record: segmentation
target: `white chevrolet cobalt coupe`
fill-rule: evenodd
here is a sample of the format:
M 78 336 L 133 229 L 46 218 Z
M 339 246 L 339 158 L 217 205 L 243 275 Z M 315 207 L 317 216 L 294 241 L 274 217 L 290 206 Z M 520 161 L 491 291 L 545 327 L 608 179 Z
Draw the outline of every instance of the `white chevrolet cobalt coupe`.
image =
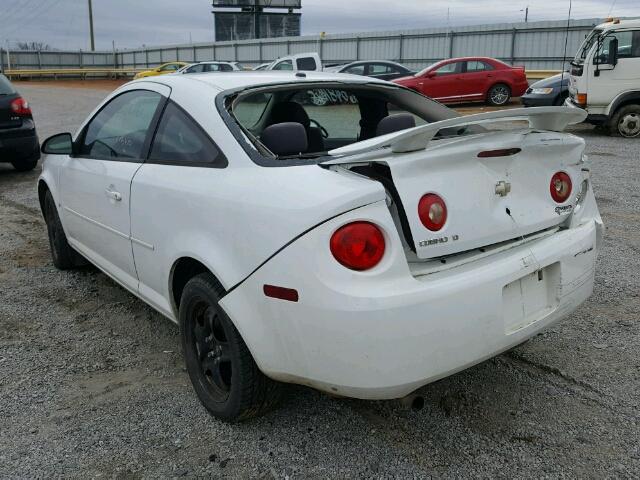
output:
M 65 270 L 87 261 L 179 325 L 187 369 L 199 399 L 214 416 L 232 422 L 260 414 L 276 404 L 284 382 L 306 385 L 336 395 L 366 399 L 403 398 L 420 387 L 510 349 L 570 314 L 591 295 L 603 227 L 592 190 L 583 139 L 562 132 L 567 125 L 583 121 L 585 112 L 559 107 L 508 110 L 460 117 L 455 112 L 411 90 L 371 78 L 307 72 L 256 72 L 167 76 L 131 82 L 116 90 L 90 115 L 75 135 L 65 133 L 49 138 L 42 147 L 46 156 L 38 188 L 55 266 Z M 312 100 L 320 95 L 329 100 L 320 106 Z

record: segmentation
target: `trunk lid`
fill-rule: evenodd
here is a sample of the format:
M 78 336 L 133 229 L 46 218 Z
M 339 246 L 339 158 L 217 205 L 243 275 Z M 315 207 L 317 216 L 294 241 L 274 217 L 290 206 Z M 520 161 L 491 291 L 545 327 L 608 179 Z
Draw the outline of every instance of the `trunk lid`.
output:
M 387 148 L 376 153 L 370 150 L 367 154 L 376 156 L 374 162 L 387 164 L 410 231 L 417 258 L 425 260 L 466 251 L 514 239 L 560 225 L 572 211 L 582 178 L 581 170 L 584 141 L 576 136 L 527 128 L 512 131 L 495 131 L 440 140 L 430 143 L 427 149 L 417 149 L 420 139 L 405 136 L 397 142 L 391 141 L 390 148 L 414 150 L 396 155 Z M 444 200 L 448 212 L 446 224 L 437 232 L 430 231 L 422 223 L 418 215 L 418 203 L 426 193 L 435 193 Z M 573 189 L 568 201 L 562 204 L 555 203 L 550 193 L 551 176 L 560 171 L 566 172 L 571 178 Z M 481 152 L 499 150 L 511 150 L 508 155 L 485 158 L 477 156 Z M 496 189 L 509 185 L 510 191 L 502 196 Z M 349 163 L 347 157 L 329 163 Z M 356 156 L 361 163 L 365 157 L 364 151 Z M 449 120 L 439 123 L 448 125 L 455 122 Z M 464 124 L 464 118 L 459 118 L 458 123 Z

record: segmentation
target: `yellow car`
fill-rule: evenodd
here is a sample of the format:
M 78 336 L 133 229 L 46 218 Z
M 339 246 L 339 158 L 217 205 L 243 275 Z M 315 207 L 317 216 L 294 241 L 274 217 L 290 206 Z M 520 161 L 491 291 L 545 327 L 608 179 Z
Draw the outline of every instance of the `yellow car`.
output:
M 189 64 L 188 63 L 182 62 L 170 62 L 161 65 L 154 69 L 139 72 L 133 77 L 136 79 L 147 77 L 162 75 L 175 72 L 179 69 Z

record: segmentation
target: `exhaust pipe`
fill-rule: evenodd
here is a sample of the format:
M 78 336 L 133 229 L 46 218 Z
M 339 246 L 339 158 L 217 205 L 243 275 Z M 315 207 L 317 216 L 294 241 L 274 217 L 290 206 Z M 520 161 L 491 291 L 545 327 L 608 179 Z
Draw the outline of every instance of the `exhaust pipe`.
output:
M 423 409 L 425 404 L 425 400 L 423 396 L 419 394 L 410 394 L 400 399 L 399 400 L 401 407 L 407 410 L 419 411 Z

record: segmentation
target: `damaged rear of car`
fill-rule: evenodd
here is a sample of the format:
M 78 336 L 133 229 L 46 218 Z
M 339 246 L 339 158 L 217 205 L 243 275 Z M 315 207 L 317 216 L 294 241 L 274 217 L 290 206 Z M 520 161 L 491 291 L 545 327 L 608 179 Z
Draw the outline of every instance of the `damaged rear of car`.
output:
M 593 288 L 595 263 L 603 228 L 590 183 L 590 170 L 582 139 L 562 132 L 567 125 L 583 121 L 581 114 L 559 107 L 515 110 L 459 117 L 455 112 L 412 91 L 382 83 L 340 81 L 281 83 L 224 92 L 217 97 L 219 114 L 255 164 L 267 168 L 304 168 L 308 175 L 318 175 L 318 188 L 327 188 L 327 172 L 343 185 L 352 180 L 353 199 L 358 189 L 369 191 L 374 184 L 378 194 L 316 225 L 290 241 L 222 299 L 221 304 L 242 335 L 261 370 L 273 379 L 307 385 L 335 394 L 368 399 L 400 398 L 428 383 L 485 360 L 520 343 L 568 315 L 590 296 Z M 510 121 L 508 129 L 494 127 Z M 283 202 L 296 202 L 296 198 L 282 198 Z

